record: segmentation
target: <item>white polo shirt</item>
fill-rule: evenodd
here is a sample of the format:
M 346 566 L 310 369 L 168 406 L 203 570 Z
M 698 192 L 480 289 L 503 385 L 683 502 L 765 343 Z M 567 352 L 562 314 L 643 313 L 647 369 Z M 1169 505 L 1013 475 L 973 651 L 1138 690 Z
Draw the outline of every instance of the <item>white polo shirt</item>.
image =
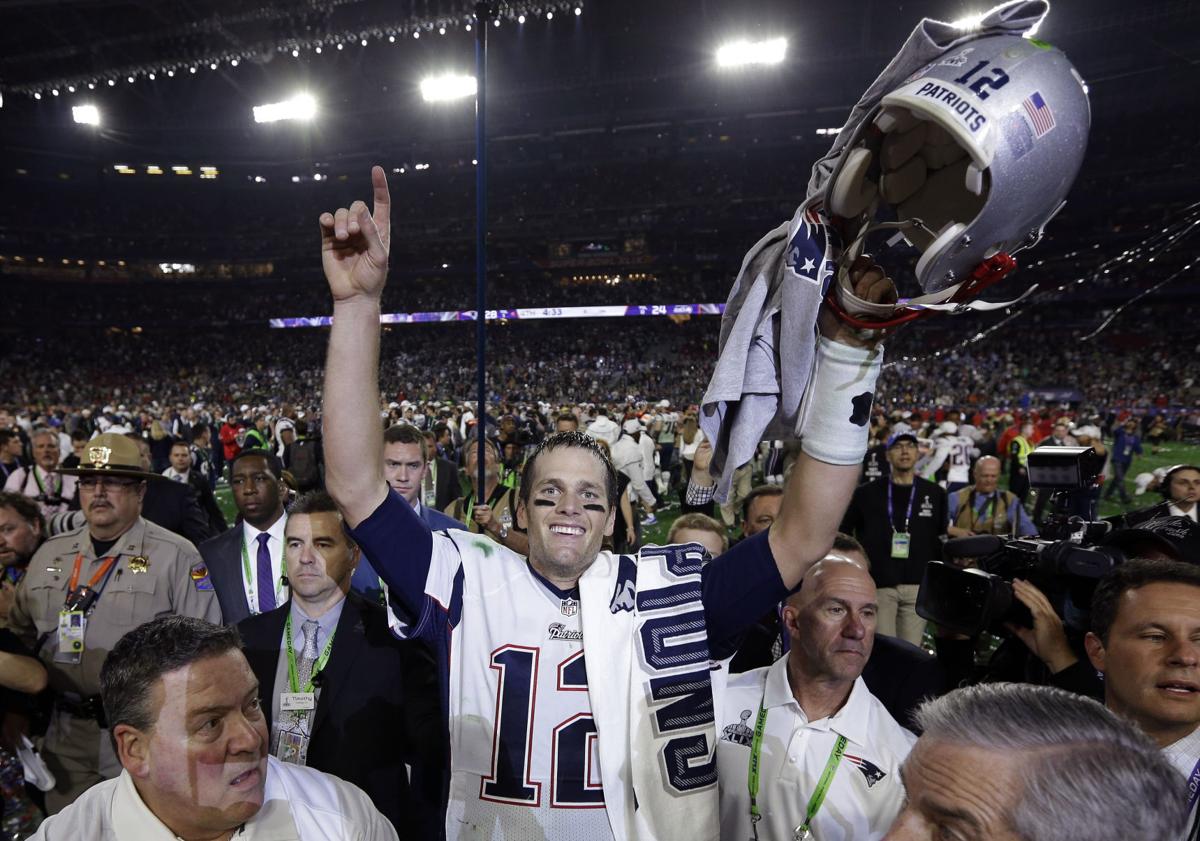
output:
M 721 837 L 725 841 L 744 841 L 752 835 L 747 780 L 753 734 L 760 702 L 768 714 L 762 742 L 758 804 L 762 817 L 758 828 L 761 839 L 789 839 L 804 820 L 807 807 L 839 736 L 845 736 L 849 742 L 812 827 L 814 838 L 823 841 L 876 841 L 884 835 L 901 810 L 905 795 L 898 770 L 917 738 L 898 724 L 858 678 L 847 701 L 836 714 L 810 723 L 789 688 L 786 656 L 769 666 L 730 677 L 721 708 L 724 719 L 718 722 L 717 756 L 720 793 Z

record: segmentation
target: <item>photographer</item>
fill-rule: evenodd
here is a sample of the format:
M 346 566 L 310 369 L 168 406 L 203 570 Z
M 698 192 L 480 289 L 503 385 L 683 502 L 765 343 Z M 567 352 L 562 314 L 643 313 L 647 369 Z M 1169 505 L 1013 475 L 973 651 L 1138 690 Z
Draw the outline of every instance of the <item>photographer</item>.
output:
M 79 507 L 75 476 L 66 476 L 59 472 L 60 450 L 57 431 L 45 427 L 32 434 L 32 447 L 35 464 L 13 470 L 4 484 L 4 491 L 20 493 L 35 500 L 45 517 Z
M 937 638 L 937 654 L 953 685 L 1007 680 L 1051 685 L 1100 700 L 1104 698 L 1104 684 L 1088 663 L 1084 643 L 1084 633 L 1090 625 L 1085 609 L 1093 606 L 1093 597 L 1087 590 L 1086 579 L 1067 582 L 1062 593 L 1052 600 L 1041 588 L 1026 580 L 1015 577 L 1011 586 L 1013 598 L 1028 610 L 1031 618 L 1024 625 L 1006 621 L 1003 627 L 1009 636 L 998 647 L 984 666 L 976 666 L 973 660 L 979 638 L 940 629 Z M 1116 559 L 1133 558 L 1178 561 L 1200 557 L 1200 527 L 1178 518 L 1161 518 L 1144 523 L 1137 528 L 1114 532 L 1104 540 L 1100 549 Z M 1064 624 L 1063 615 L 1072 620 Z

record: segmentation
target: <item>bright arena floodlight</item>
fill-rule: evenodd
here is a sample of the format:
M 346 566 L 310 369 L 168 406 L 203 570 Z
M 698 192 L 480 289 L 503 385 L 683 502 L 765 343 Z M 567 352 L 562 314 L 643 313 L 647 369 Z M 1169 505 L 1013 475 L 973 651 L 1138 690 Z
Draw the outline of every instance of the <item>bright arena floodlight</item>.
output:
M 424 78 L 420 84 L 421 97 L 427 102 L 440 102 L 451 101 L 476 95 L 477 89 L 476 77 L 452 74 L 447 74 L 441 76 Z
M 75 123 L 97 126 L 100 124 L 100 113 L 98 107 L 93 104 L 72 106 L 72 115 Z
M 255 121 L 259 123 L 287 120 L 310 120 L 315 116 L 317 105 L 315 98 L 308 94 L 299 94 L 286 101 L 256 106 L 252 109 Z
M 725 44 L 718 49 L 716 55 L 717 65 L 722 68 L 732 68 L 756 65 L 772 65 L 781 63 L 784 59 L 787 47 L 787 39 L 781 37 L 759 41 L 739 40 Z

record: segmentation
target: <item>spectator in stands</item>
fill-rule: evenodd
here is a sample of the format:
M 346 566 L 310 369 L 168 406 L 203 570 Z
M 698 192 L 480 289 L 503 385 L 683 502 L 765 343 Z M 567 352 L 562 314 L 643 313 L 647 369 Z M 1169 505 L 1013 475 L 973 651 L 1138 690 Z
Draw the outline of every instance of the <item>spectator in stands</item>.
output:
M 926 622 L 915 613 L 917 594 L 927 561 L 940 559 L 940 537 L 946 532 L 946 493 L 937 485 L 915 475 L 917 439 L 911 432 L 893 436 L 888 449 L 890 476 L 861 486 L 856 490 L 843 521 L 842 531 L 858 538 L 866 549 L 873 577 L 879 589 L 879 631 L 920 645 Z

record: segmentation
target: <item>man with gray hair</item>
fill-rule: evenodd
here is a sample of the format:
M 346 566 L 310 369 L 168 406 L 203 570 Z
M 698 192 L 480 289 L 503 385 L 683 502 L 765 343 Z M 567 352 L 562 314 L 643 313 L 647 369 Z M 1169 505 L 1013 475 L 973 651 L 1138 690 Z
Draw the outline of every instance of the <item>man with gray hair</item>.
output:
M 42 428 L 34 431 L 31 437 L 34 464 L 11 471 L 4 484 L 3 490 L 22 494 L 35 500 L 45 517 L 77 507 L 77 478 L 59 473 L 60 453 L 58 433 L 51 428 Z
M 1117 841 L 1178 838 L 1184 823 L 1185 785 L 1164 757 L 1143 734 L 1096 702 L 1059 689 L 1022 684 L 987 684 L 958 690 L 922 706 L 916 715 L 924 731 L 900 772 L 907 794 L 907 804 L 883 841 L 939 841 L 945 838 L 998 841 Z
M 112 739 L 123 769 L 119 777 L 94 785 L 74 803 L 45 822 L 33 838 L 48 841 L 110 841 L 172 839 L 295 839 L 299 841 L 396 841 L 396 831 L 357 787 L 311 768 L 279 762 L 268 753 L 268 733 L 257 681 L 241 650 L 238 630 L 183 616 L 167 616 L 144 624 L 126 634 L 113 648 L 100 671 L 104 709 L 112 726 Z

